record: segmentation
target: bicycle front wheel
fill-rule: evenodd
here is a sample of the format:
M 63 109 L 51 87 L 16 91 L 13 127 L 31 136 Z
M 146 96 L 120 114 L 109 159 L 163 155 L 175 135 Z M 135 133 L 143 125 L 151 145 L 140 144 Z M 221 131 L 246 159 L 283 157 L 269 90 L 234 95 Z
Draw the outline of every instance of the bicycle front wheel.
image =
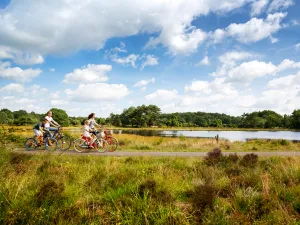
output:
M 74 142 L 74 147 L 75 151 L 80 152 L 80 153 L 84 152 L 88 149 L 88 145 L 86 145 L 86 141 L 80 138 L 78 140 L 77 138 Z
M 113 151 L 117 150 L 119 144 L 117 139 L 114 137 L 107 137 L 106 140 L 108 144 L 108 150 L 109 152 L 113 152 Z
M 58 143 L 56 139 L 52 138 L 46 138 L 45 141 L 46 150 L 50 151 L 50 152 L 54 151 L 58 149 Z
M 36 142 L 35 138 L 29 138 L 27 139 L 26 139 L 24 143 L 24 147 L 25 147 L 27 151 L 36 150 L 37 146 L 37 142 Z
M 108 144 L 106 140 L 102 138 L 95 140 L 94 145 L 95 148 L 98 152 L 103 153 L 107 151 L 108 149 Z
M 58 138 L 57 137 L 58 145 L 60 150 L 64 151 L 68 150 L 71 146 L 72 142 L 71 138 L 67 136 L 62 136 Z

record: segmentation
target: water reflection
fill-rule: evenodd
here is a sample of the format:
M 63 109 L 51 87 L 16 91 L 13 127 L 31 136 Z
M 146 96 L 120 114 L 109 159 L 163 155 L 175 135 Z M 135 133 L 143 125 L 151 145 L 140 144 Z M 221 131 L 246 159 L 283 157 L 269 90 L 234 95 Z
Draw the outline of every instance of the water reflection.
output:
M 116 129 L 112 131 L 116 134 L 131 134 L 143 136 L 151 136 L 174 137 L 178 137 L 182 135 L 186 137 L 201 138 L 214 138 L 218 134 L 220 139 L 226 139 L 232 141 L 245 141 L 251 139 L 280 139 L 300 141 L 300 132 L 288 131 L 192 131 L 160 130 L 122 130 Z M 81 130 L 69 130 L 72 132 L 81 132 Z

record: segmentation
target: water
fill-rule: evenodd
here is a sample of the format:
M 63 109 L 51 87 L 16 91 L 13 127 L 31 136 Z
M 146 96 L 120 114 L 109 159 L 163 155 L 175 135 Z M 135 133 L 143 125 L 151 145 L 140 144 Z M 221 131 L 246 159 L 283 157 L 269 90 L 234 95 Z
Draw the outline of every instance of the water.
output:
M 248 139 L 276 139 L 293 140 L 300 141 L 300 132 L 288 131 L 188 131 L 184 131 L 176 130 L 178 131 L 168 130 L 114 130 L 114 134 L 133 134 L 143 136 L 151 136 L 174 137 L 178 137 L 182 135 L 186 137 L 199 138 L 213 138 L 218 134 L 220 139 L 226 139 L 230 141 L 245 141 Z M 81 130 L 69 130 L 72 132 L 81 132 Z
M 160 130 L 123 130 L 122 133 L 131 134 L 146 136 L 154 136 L 173 137 L 177 137 L 181 135 L 186 137 L 201 138 L 214 138 L 218 134 L 220 139 L 226 139 L 230 141 L 245 141 L 248 139 L 276 139 L 295 140 L 300 141 L 300 132 L 286 131 L 182 131 Z

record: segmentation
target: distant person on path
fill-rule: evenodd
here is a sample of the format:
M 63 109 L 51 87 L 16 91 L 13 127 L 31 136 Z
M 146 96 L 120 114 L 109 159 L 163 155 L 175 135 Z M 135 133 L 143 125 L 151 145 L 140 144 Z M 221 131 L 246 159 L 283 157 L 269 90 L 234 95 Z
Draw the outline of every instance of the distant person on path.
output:
M 54 120 L 52 117 L 52 111 L 49 111 L 48 110 L 47 115 L 45 118 L 47 121 L 46 125 L 45 123 L 45 128 L 50 131 L 54 131 L 53 139 L 54 138 L 55 138 L 57 134 L 58 130 L 57 126 L 58 128 L 60 125 L 55 121 Z M 51 127 L 50 125 L 54 126 L 55 127 Z

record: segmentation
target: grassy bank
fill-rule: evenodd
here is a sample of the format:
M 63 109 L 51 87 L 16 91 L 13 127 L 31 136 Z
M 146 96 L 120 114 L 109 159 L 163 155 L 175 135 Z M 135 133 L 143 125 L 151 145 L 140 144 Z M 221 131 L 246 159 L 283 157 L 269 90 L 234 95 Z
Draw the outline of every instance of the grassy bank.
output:
M 237 141 L 233 142 L 222 140 L 220 140 L 218 144 L 214 139 L 200 138 L 187 138 L 183 136 L 178 137 L 174 138 L 170 137 L 151 137 L 134 135 L 126 134 L 117 134 L 113 135 L 119 140 L 119 151 L 172 151 L 170 152 L 178 151 L 176 152 L 184 151 L 182 152 L 191 151 L 195 152 L 204 151 L 209 151 L 215 147 L 220 147 L 224 151 L 293 151 L 300 151 L 300 142 L 294 142 L 283 140 L 254 140 L 246 142 Z M 8 140 L 16 143 L 19 147 L 23 147 L 24 140 L 28 137 L 32 137 L 33 133 L 30 129 L 30 131 L 24 130 L 26 131 L 15 131 L 7 134 Z M 65 131 L 74 138 L 80 138 L 80 132 L 75 132 Z
M 207 159 L 199 158 L 170 158 L 132 157 L 128 158 L 76 156 L 31 155 L 19 154 L 11 152 L 2 146 L 0 150 L 0 224 L 47 224 L 51 223 L 60 224 L 280 224 L 299 224 L 300 214 L 300 158 L 289 157 L 285 158 L 262 158 L 258 160 L 254 154 L 240 159 L 233 155 L 229 157 L 223 157 L 217 152 L 211 154 Z

